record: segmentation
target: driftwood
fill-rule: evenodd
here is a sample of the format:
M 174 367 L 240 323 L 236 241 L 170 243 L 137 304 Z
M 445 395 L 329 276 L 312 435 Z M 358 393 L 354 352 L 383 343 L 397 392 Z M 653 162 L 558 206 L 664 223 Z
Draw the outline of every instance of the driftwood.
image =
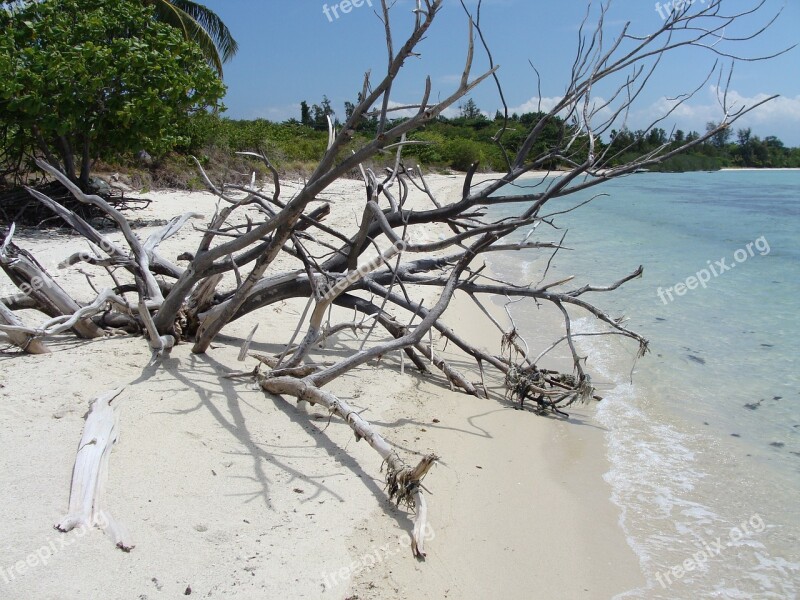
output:
M 649 342 L 589 301 L 598 294 L 609 293 L 642 274 L 641 266 L 612 284 L 571 287 L 571 278 L 548 282 L 548 266 L 539 275 L 538 283 L 500 280 L 487 271 L 481 259 L 490 252 L 523 252 L 532 257 L 545 257 L 565 248 L 564 236 L 551 233 L 560 215 L 580 207 L 563 208 L 573 194 L 639 171 L 702 144 L 774 96 L 750 106 L 730 107 L 725 87 L 719 86 L 720 124 L 690 142 L 670 142 L 643 155 L 600 142 L 615 128 L 626 127 L 626 118 L 663 56 L 681 47 L 690 46 L 735 59 L 734 46 L 764 32 L 724 41 L 724 28 L 759 11 L 722 16 L 719 0 L 674 10 L 654 31 L 634 36 L 627 25 L 610 44 L 603 30 L 607 4 L 599 5 L 595 26 L 582 22 L 577 56 L 562 97 L 538 114 L 513 150 L 506 144 L 508 117 L 494 138 L 507 166 L 503 175 L 479 182 L 477 162 L 466 173 L 461 192 L 453 197 L 436 197 L 419 166 L 407 169 L 402 158 L 410 134 L 423 128 L 485 81 L 494 81 L 502 98 L 496 66 L 486 45 L 487 69 L 476 75 L 472 73 L 477 40 L 485 40 L 478 22 L 465 8 L 466 58 L 462 75 L 451 93 L 439 95 L 426 78 L 417 104 L 402 106 L 411 116 L 394 120 L 393 84 L 436 20 L 444 0 L 417 0 L 409 36 L 398 45 L 388 0 L 382 0 L 376 10 L 384 25 L 388 66 L 379 79 L 366 73 L 351 113 L 339 129 L 329 121 L 329 142 L 315 170 L 289 199 L 269 158 L 258 151 L 244 154 L 265 164 L 271 176 L 269 192 L 255 185 L 229 186 L 212 182 L 198 164 L 201 175 L 219 201 L 218 210 L 201 229 L 201 242 L 181 253 L 189 265 L 182 269 L 158 253 L 159 244 L 182 228 L 194 215 L 177 216 L 145 241 L 139 239 L 122 213 L 102 198 L 84 193 L 53 167 L 41 161 L 36 164 L 68 188 L 80 204 L 98 210 L 119 227 L 125 242 L 113 244 L 70 207 L 31 188 L 29 193 L 91 243 L 94 253 L 65 257 L 64 268 L 85 262 L 105 268 L 113 281 L 87 305 L 70 304 L 61 294 L 16 296 L 0 301 L 0 330 L 26 352 L 46 352 L 45 338 L 70 330 L 87 338 L 120 324 L 130 331 L 146 332 L 154 367 L 180 341 L 192 343 L 192 352 L 206 353 L 219 332 L 234 320 L 284 300 L 303 299 L 308 307 L 298 320 L 291 341 L 274 357 L 258 356 L 256 367 L 229 376 L 256 378 L 266 393 L 291 396 L 322 404 L 377 450 L 387 468 L 387 490 L 392 499 L 416 511 L 413 552 L 421 557 L 426 508 L 421 481 L 437 458 L 431 453 L 412 468 L 344 402 L 323 389 L 329 382 L 369 362 L 394 353 L 424 372 L 436 367 L 452 387 L 477 396 L 489 396 L 484 378 L 488 370 L 505 383 L 508 399 L 522 406 L 529 400 L 538 411 L 559 415 L 573 403 L 596 398 L 584 358 L 576 351 L 572 321 L 574 313 L 591 315 L 606 327 L 602 334 L 630 338 L 643 356 Z M 111 400 L 115 394 L 96 400 L 78 454 L 69 516 L 60 526 L 96 522 L 101 513 L 96 504 L 116 428 Z M 553 304 L 564 317 L 564 337 L 535 356 L 514 325 L 502 325 L 484 304 L 491 295 Z M 496 328 L 504 351 L 498 356 L 479 348 L 442 320 L 456 291 L 469 295 Z M 331 207 L 324 195 L 334 181 L 360 171 L 364 184 L 364 201 L 355 212 L 362 220 L 343 230 L 324 224 Z M 4 267 L 18 286 L 46 275 L 33 258 L 12 245 L 7 235 Z M 309 362 L 309 350 L 343 329 L 354 332 L 358 347 L 346 357 Z M 482 383 L 476 385 L 433 349 L 434 331 L 472 360 Z M 512 196 L 505 191 L 522 178 L 557 163 L 563 170 L 558 178 L 544 179 Z M 564 340 L 572 356 L 572 372 L 562 373 L 547 367 L 548 351 Z M 51 318 L 37 327 L 24 325 L 11 311 L 30 307 L 32 303 Z M 672 108 L 654 117 L 645 134 L 693 96 L 693 92 L 676 95 Z M 353 133 L 373 118 L 377 124 L 372 138 L 353 147 Z M 495 218 L 491 207 L 503 204 L 517 209 L 509 217 Z M 559 131 L 557 139 L 543 143 L 543 132 L 551 125 Z M 335 307 L 350 309 L 354 315 L 339 323 Z M 256 330 L 252 330 L 239 354 L 245 359 Z M 408 202 L 412 190 L 423 198 L 424 206 Z M 381 171 L 368 168 L 385 157 L 387 167 Z M 556 212 L 548 212 L 554 199 L 563 199 Z M 276 268 L 276 258 L 284 257 L 287 268 Z M 126 549 L 131 545 L 117 532 L 116 539 Z M 604 89 L 605 100 L 594 97 L 594 89 Z M 619 165 L 615 161 L 622 155 L 634 157 Z M 708 74 L 723 76 L 714 63 Z M 102 437 L 105 445 L 87 443 Z
M 411 508 L 419 507 L 412 538 L 412 550 L 415 555 L 424 558 L 423 537 L 427 515 L 421 485 L 422 481 L 438 457 L 434 454 L 425 455 L 414 468 L 406 465 L 397 453 L 360 415 L 345 402 L 333 395 L 318 388 L 312 382 L 292 377 L 270 377 L 260 376 L 259 381 L 263 389 L 273 394 L 287 394 L 295 397 L 299 400 L 305 400 L 312 404 L 321 404 L 331 413 L 341 417 L 353 430 L 357 440 L 364 439 L 380 455 L 386 466 L 386 484 L 390 499 L 395 500 L 398 505 L 402 504 Z
M 5 331 L 11 342 L 17 346 L 25 352 L 33 354 L 43 354 L 51 352 L 42 341 L 36 338 L 35 332 L 27 331 L 20 318 L 11 311 L 4 303 L 0 302 L 0 331 Z
M 0 226 L 14 224 L 41 227 L 68 227 L 69 225 L 61 216 L 52 212 L 29 194 L 23 186 L 0 190 Z M 113 225 L 113 222 L 101 208 L 84 204 L 75 198 L 71 192 L 57 180 L 38 185 L 34 188 L 40 193 L 57 200 L 62 205 L 84 220 L 93 221 L 102 225 Z M 106 201 L 119 210 L 140 210 L 149 206 L 150 200 L 125 198 L 123 193 L 112 185 L 107 190 Z
M 124 526 L 114 520 L 108 511 L 103 509 L 101 504 L 108 473 L 109 463 L 112 448 L 119 438 L 119 417 L 117 411 L 118 404 L 111 404 L 125 388 L 123 387 L 98 396 L 92 401 L 78 449 L 72 477 L 68 514 L 54 526 L 60 531 L 67 532 L 77 527 L 89 528 L 97 526 L 103 529 L 117 547 L 127 552 L 134 547 Z
M 70 316 L 80 310 L 80 306 L 61 288 L 30 253 L 16 246 L 12 240 L 14 229 L 13 224 L 0 247 L 0 266 L 15 285 L 33 301 L 37 308 L 51 317 Z M 87 339 L 103 336 L 103 330 L 87 319 L 82 319 L 75 323 L 73 329 L 78 336 Z

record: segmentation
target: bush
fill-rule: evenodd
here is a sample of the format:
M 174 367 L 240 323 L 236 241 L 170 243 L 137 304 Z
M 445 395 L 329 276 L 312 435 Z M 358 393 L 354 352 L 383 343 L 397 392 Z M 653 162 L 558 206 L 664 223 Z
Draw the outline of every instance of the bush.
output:
M 155 156 L 166 153 L 179 144 L 186 144 L 190 114 L 215 104 L 224 93 L 224 86 L 195 43 L 186 41 L 177 29 L 154 20 L 152 9 L 135 0 L 60 0 L 56 2 L 26 2 L 14 11 L 0 10 L 0 128 L 8 132 L 6 160 L 13 164 L 21 157 L 46 152 L 60 159 L 65 173 L 87 185 L 92 159 L 102 158 L 108 160 L 143 149 Z
M 480 161 L 482 155 L 480 145 L 472 140 L 462 139 L 454 139 L 447 142 L 445 149 L 445 153 L 446 159 L 452 168 L 459 171 L 468 171 L 473 163 Z

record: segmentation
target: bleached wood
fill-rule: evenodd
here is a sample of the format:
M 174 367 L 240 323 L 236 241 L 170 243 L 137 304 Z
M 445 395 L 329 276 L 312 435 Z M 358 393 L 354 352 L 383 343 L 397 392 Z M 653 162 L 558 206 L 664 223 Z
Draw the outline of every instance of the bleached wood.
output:
M 15 245 L 12 240 L 13 227 L 0 248 L 0 266 L 14 283 L 35 302 L 42 311 L 52 317 L 71 315 L 80 310 L 80 306 L 50 275 L 31 254 Z M 73 329 L 79 337 L 90 339 L 103 336 L 103 331 L 89 319 L 81 319 L 75 322 Z
M 72 328 L 77 322 L 86 317 L 104 311 L 107 304 L 112 304 L 119 310 L 127 314 L 131 313 L 129 304 L 122 298 L 109 289 L 100 292 L 93 302 L 81 308 L 71 315 L 65 315 L 48 320 L 37 328 L 29 327 L 22 325 L 6 325 L 0 324 L 0 331 L 11 332 L 19 332 L 38 337 L 43 338 L 61 333 Z
M 41 159 L 36 159 L 37 166 L 59 180 L 76 198 L 82 202 L 96 206 L 101 209 L 118 224 L 134 256 L 135 261 L 138 267 L 138 274 L 144 280 L 148 297 L 159 305 L 163 300 L 159 285 L 150 269 L 150 255 L 136 236 L 127 220 L 121 212 L 97 195 L 87 195 L 65 175 L 57 169 Z
M 51 352 L 40 340 L 35 337 L 35 333 L 24 326 L 22 322 L 4 303 L 0 302 L 0 331 L 4 331 L 13 344 L 19 347 L 25 352 L 32 354 L 45 354 Z
M 122 387 L 100 395 L 92 401 L 78 448 L 71 483 L 68 514 L 54 526 L 60 531 L 67 532 L 77 527 L 100 527 L 109 536 L 117 547 L 127 552 L 134 547 L 129 534 L 122 524 L 115 521 L 108 511 L 102 508 L 103 496 L 108 475 L 110 457 L 113 446 L 119 440 L 119 426 L 118 403 L 111 404 L 126 387 Z

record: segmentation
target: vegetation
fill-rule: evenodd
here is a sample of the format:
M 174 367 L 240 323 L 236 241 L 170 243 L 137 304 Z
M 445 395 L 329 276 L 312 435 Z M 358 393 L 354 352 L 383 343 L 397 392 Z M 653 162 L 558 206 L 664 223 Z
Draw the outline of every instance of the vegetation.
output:
M 17 175 L 26 169 L 29 157 L 44 156 L 84 187 L 88 184 L 91 167 L 95 159 L 115 160 L 142 151 L 159 155 L 189 141 L 190 116 L 218 103 L 225 89 L 215 70 L 209 66 L 197 43 L 186 41 L 177 29 L 153 19 L 153 8 L 133 0 L 61 0 L 57 2 L 26 3 L 12 11 L 0 10 L 0 133 L 2 170 Z
M 787 148 L 776 136 L 769 136 L 763 139 L 752 135 L 750 128 L 737 130 L 736 142 L 731 142 L 732 128 L 725 128 L 712 135 L 708 140 L 651 168 L 651 170 L 670 172 L 678 172 L 704 170 L 715 170 L 725 167 L 784 168 L 789 167 L 800 168 L 800 148 Z M 670 137 L 663 129 L 655 128 L 647 132 L 640 130 L 632 132 L 626 129 L 619 132 L 612 131 L 611 147 L 617 154 L 612 164 L 623 164 L 632 157 L 665 146 L 670 150 L 699 139 L 700 135 L 696 130 L 687 134 L 678 128 Z M 706 127 L 707 132 L 717 129 L 717 123 L 709 122 Z
M 242 161 L 230 158 L 233 152 L 263 150 L 282 172 L 308 173 L 326 150 L 329 119 L 339 128 L 339 116 L 326 95 L 319 103 L 301 102 L 299 118 L 277 123 L 264 120 L 232 120 L 202 109 L 216 106 L 224 89 L 214 72 L 221 77 L 222 65 L 237 52 L 237 43 L 219 17 L 201 4 L 185 0 L 153 0 L 33 2 L 0 0 L 0 4 L 13 8 L 1 12 L 0 65 L 0 181 L 9 176 L 15 182 L 23 180 L 34 156 L 44 156 L 86 187 L 92 165 L 99 160 L 117 170 L 141 170 L 142 165 L 131 159 L 143 150 L 157 160 L 140 181 L 156 179 L 157 184 L 188 188 L 203 186 L 190 156 L 197 156 L 206 167 L 217 161 L 228 171 L 245 171 Z M 407 136 L 415 144 L 405 148 L 404 160 L 431 168 L 467 171 L 477 162 L 483 170 L 504 171 L 508 167 L 506 155 L 518 152 L 532 126 L 545 118 L 546 125 L 528 155 L 540 155 L 562 145 L 568 125 L 558 116 L 535 113 L 487 116 L 471 97 L 461 102 L 457 118 L 438 117 Z M 748 129 L 734 130 L 709 123 L 706 132 L 716 130 L 708 139 L 654 166 L 650 170 L 678 172 L 733 167 L 800 167 L 800 149 L 786 147 L 775 135 L 761 139 Z M 595 153 L 607 153 L 609 167 L 626 164 L 634 158 L 659 149 L 672 150 L 702 137 L 698 132 L 667 132 L 660 128 L 632 131 L 624 128 L 596 141 Z M 375 114 L 362 117 L 349 145 L 353 150 L 373 138 L 379 124 Z M 565 169 L 571 166 L 557 156 L 542 162 L 542 168 Z M 345 102 L 342 120 L 349 120 L 357 104 Z M 373 162 L 393 163 L 392 152 L 374 157 Z M 588 140 L 578 136 L 576 147 L 587 153 Z M 394 127 L 408 118 L 387 119 Z M 496 141 L 501 132 L 502 150 Z
M 339 124 L 328 98 L 324 97 L 321 103 L 311 105 L 302 100 L 300 120 L 292 119 L 279 124 L 265 120 L 235 120 L 202 114 L 196 118 L 191 142 L 183 149 L 187 152 L 206 156 L 236 151 L 264 150 L 283 171 L 296 171 L 317 161 L 324 151 L 328 138 L 326 114 Z M 504 128 L 504 117 L 498 112 L 491 120 L 469 99 L 462 107 L 458 117 L 448 118 L 441 116 L 418 131 L 409 134 L 408 139 L 424 143 L 407 146 L 403 158 L 410 167 L 415 162 L 427 167 L 467 171 L 474 162 L 479 162 L 482 168 L 497 171 L 506 170 L 505 158 L 493 137 Z M 725 129 L 686 151 L 649 168 L 656 171 L 677 172 L 718 169 L 724 167 L 800 167 L 800 148 L 787 148 L 777 137 L 769 136 L 763 139 L 752 135 L 750 129 L 739 129 L 733 142 L 730 129 Z M 679 129 L 670 135 L 663 129 L 655 128 L 648 131 L 612 131 L 608 144 L 597 144 L 601 151 L 609 149 L 610 166 L 625 164 L 634 158 L 663 147 L 672 150 L 701 137 L 695 130 L 687 134 Z M 504 146 L 509 153 L 517 152 L 531 127 L 547 115 L 543 113 L 526 113 L 521 115 L 512 114 L 505 123 Z M 559 145 L 566 129 L 565 122 L 556 116 L 549 119 L 531 154 L 539 154 Z M 354 134 L 353 146 L 366 142 L 376 131 L 377 122 L 366 118 Z M 555 158 L 543 166 L 554 169 L 567 168 Z M 348 118 L 353 107 L 347 102 L 345 113 Z M 406 119 L 394 119 L 391 124 L 401 124 Z M 717 127 L 709 122 L 709 131 Z M 388 154 L 387 163 L 394 159 Z
M 264 150 L 278 167 L 284 170 L 292 170 L 308 163 L 315 163 L 324 152 L 328 139 L 327 115 L 331 117 L 336 126 L 340 125 L 328 99 L 324 97 L 320 104 L 309 105 L 306 101 L 301 102 L 301 120 L 291 119 L 280 124 L 261 119 L 251 120 L 235 120 L 209 115 L 199 115 L 194 122 L 192 141 L 184 151 L 206 155 L 222 150 L 226 152 Z M 405 161 L 409 164 L 416 162 L 428 167 L 467 171 L 472 163 L 479 162 L 483 168 L 500 171 L 507 169 L 503 153 L 492 138 L 503 126 L 503 119 L 499 117 L 490 120 L 476 109 L 470 116 L 464 114 L 452 119 L 441 116 L 429 123 L 422 129 L 409 134 L 408 139 L 422 143 L 408 146 L 404 152 Z M 528 113 L 521 116 L 514 115 L 509 122 L 503 139 L 507 152 L 516 153 L 526 137 L 526 131 L 545 114 Z M 537 154 L 558 144 L 565 129 L 564 122 L 556 117 L 549 121 L 540 139 L 530 153 Z M 377 128 L 377 120 L 365 118 L 354 133 L 351 145 L 355 147 L 371 139 Z M 391 125 L 399 125 L 405 122 L 406 118 L 390 120 Z M 345 107 L 345 114 L 349 117 L 352 106 L 349 102 Z M 387 162 L 393 161 L 393 153 L 385 154 Z M 548 166 L 557 167 L 558 163 L 554 161 Z
M 184 39 L 197 43 L 207 60 L 222 77 L 222 64 L 229 61 L 238 52 L 238 44 L 227 27 L 217 14 L 206 7 L 190 0 L 143 0 L 144 4 L 153 7 L 157 18 L 162 22 L 177 28 L 184 35 Z

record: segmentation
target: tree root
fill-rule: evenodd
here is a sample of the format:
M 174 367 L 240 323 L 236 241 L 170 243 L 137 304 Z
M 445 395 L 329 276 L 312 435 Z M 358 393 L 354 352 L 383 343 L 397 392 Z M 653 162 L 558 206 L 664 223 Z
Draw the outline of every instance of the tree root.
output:
M 427 520 L 427 507 L 424 496 L 420 493 L 423 487 L 421 482 L 439 457 L 435 454 L 431 453 L 422 458 L 416 467 L 412 468 L 404 465 L 399 471 L 391 465 L 387 465 L 386 484 L 390 499 L 395 500 L 398 506 L 402 504 L 415 512 L 417 517 L 415 521 L 414 533 L 412 537 L 412 552 L 415 557 L 422 558 L 426 556 L 423 545 L 424 541 L 423 531 Z M 402 461 L 398 456 L 395 464 Z

